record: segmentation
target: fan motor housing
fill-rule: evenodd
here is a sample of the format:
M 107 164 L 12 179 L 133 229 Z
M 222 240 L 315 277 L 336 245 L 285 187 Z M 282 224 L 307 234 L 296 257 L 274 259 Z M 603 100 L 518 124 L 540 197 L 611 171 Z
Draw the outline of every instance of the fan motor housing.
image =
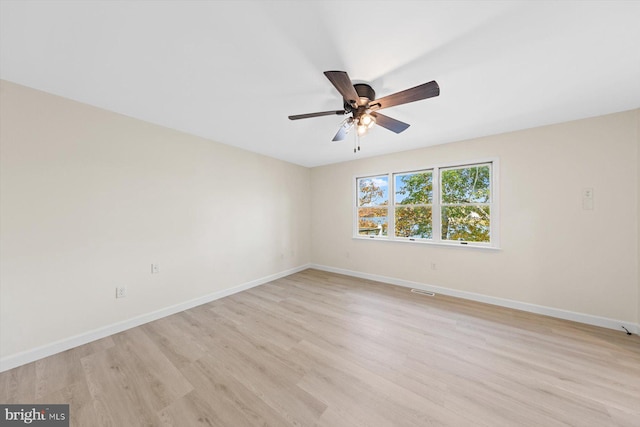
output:
M 357 84 L 353 84 L 355 89 L 360 98 L 367 98 L 369 102 L 375 99 L 375 92 L 372 87 L 367 84 L 361 83 Z M 355 109 L 345 100 L 344 105 L 345 110 L 350 112 Z M 360 105 L 362 101 L 358 100 L 358 104 Z

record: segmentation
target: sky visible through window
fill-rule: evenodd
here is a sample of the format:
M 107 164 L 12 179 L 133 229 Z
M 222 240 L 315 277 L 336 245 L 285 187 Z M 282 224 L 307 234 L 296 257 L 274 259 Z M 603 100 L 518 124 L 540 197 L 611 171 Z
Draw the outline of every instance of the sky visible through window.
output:
M 359 200 L 359 206 L 379 206 L 388 204 L 388 176 L 379 176 L 377 177 L 363 178 L 359 180 L 359 192 L 358 196 Z M 370 191 L 373 187 L 377 191 Z
M 395 192 L 394 197 L 396 205 L 397 204 L 402 204 L 405 198 L 409 196 L 404 190 L 405 190 L 406 186 L 406 182 L 402 178 L 402 177 L 407 175 L 397 175 L 395 181 Z

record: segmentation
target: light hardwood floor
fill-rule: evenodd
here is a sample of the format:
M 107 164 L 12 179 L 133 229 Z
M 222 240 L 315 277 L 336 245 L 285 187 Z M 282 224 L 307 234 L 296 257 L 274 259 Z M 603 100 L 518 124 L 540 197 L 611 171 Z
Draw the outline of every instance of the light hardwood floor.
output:
M 312 270 L 305 271 L 0 374 L 0 403 L 71 403 L 72 426 L 290 426 L 598 426 L 640 426 L 640 338 L 624 333 L 439 295 L 431 297 L 411 293 L 408 289 Z

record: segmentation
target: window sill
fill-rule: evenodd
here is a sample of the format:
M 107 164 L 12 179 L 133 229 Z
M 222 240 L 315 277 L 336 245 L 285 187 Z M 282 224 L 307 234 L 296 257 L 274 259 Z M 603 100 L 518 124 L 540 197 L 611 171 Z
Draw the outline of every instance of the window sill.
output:
M 437 242 L 421 240 L 415 240 L 391 238 L 387 237 L 367 236 L 353 236 L 352 239 L 355 240 L 382 241 L 387 242 L 402 243 L 432 246 L 447 247 L 487 250 L 492 251 L 500 251 L 501 247 L 477 244 L 469 242 L 462 243 L 452 242 Z

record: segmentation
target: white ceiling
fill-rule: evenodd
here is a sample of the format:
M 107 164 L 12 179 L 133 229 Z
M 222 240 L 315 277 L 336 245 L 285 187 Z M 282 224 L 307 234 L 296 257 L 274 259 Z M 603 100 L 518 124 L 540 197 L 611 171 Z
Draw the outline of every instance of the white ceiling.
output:
M 0 1 L 0 78 L 140 119 L 306 166 L 315 166 L 632 109 L 640 107 L 640 1 L 163 1 Z M 440 84 L 441 96 L 385 110 L 384 114 L 411 124 L 411 128 L 398 135 L 378 126 L 361 141 L 363 151 L 354 155 L 352 137 L 341 143 L 330 143 L 342 118 L 335 115 L 290 122 L 287 115 L 342 109 L 342 98 L 322 73 L 327 70 L 346 70 L 355 82 L 369 82 L 380 97 L 435 79 Z

